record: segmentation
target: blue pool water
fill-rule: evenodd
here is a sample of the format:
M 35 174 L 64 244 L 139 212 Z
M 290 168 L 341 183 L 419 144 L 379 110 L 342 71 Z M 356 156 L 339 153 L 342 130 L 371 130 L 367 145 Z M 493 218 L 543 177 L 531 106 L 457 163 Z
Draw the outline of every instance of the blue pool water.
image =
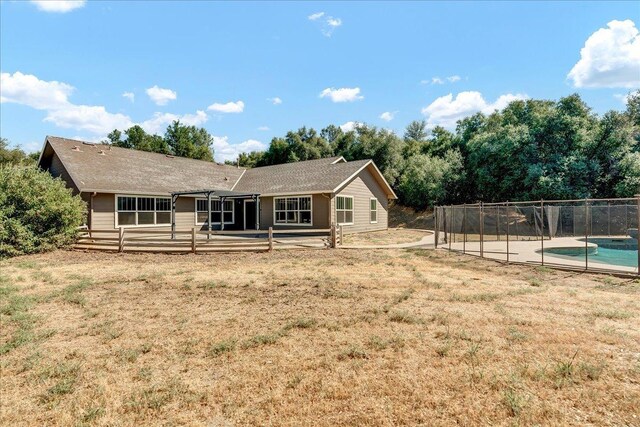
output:
M 638 250 L 630 249 L 616 249 L 599 247 L 597 248 L 590 248 L 588 258 L 589 262 L 597 262 L 606 264 L 633 267 L 638 267 Z M 585 261 L 585 248 L 551 248 L 545 250 L 545 253 L 563 258 Z

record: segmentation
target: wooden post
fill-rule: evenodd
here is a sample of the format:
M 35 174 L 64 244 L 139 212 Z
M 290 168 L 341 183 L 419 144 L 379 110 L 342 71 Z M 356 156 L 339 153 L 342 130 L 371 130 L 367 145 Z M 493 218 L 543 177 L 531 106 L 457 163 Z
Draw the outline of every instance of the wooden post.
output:
M 436 206 L 434 209 L 434 248 L 436 249 L 438 248 L 439 232 L 439 217 L 438 215 L 439 207 Z
M 332 223 L 331 228 L 331 248 L 336 248 L 337 235 L 336 226 L 334 223 Z
M 207 239 L 211 238 L 212 225 L 212 221 L 211 202 L 212 202 L 211 197 L 211 192 L 207 192 L 207 210 L 208 214 L 207 225 L 208 234 L 207 235 Z
M 273 251 L 273 227 L 269 227 L 268 230 L 268 250 L 269 252 Z
M 343 227 L 341 224 L 339 227 L 339 245 L 342 246 L 343 244 L 344 234 Z
M 463 225 L 462 223 L 463 231 L 463 254 L 466 254 L 466 247 L 467 235 L 466 222 L 467 224 L 466 217 L 466 204 L 467 203 L 463 204 Z
M 119 230 L 119 252 L 123 252 L 124 248 L 124 241 L 125 229 L 122 227 L 120 227 Z
M 192 230 L 192 253 L 196 254 L 196 227 L 193 227 Z

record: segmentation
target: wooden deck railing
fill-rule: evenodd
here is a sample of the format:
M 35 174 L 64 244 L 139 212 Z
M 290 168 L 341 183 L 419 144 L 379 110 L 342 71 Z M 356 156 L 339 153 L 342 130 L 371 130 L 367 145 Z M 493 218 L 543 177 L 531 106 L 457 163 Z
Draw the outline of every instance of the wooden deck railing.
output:
M 123 252 L 190 252 L 194 253 L 215 252 L 246 251 L 271 251 L 275 249 L 314 248 L 334 248 L 341 244 L 342 238 L 342 228 L 333 226 L 327 229 L 289 230 L 274 230 L 270 226 L 269 230 L 248 231 L 205 231 L 197 229 L 172 231 L 166 230 L 123 228 L 112 230 L 83 228 L 78 230 L 78 239 L 74 247 L 78 249 L 101 250 Z

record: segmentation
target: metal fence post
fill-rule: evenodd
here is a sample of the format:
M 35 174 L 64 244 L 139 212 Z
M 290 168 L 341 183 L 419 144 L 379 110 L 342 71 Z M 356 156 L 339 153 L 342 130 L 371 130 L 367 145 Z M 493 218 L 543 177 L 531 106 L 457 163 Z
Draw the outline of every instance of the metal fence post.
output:
M 467 239 L 466 220 L 466 202 L 463 206 L 463 254 L 466 254 L 466 243 Z
M 438 216 L 439 207 L 436 206 L 434 209 L 434 248 L 436 249 L 438 248 L 439 232 L 439 214 Z
M 588 226 L 589 222 L 588 207 L 588 199 L 585 199 L 585 270 L 588 270 L 588 237 L 589 233 Z
M 507 200 L 506 205 L 506 261 L 508 265 L 510 260 L 509 249 L 509 241 L 510 237 L 509 232 L 509 203 Z
M 454 217 L 453 210 L 453 205 L 451 205 L 450 208 L 451 209 L 450 216 L 451 222 L 450 220 L 449 231 L 449 242 L 448 240 L 449 251 L 451 251 L 452 237 L 453 221 Z
M 484 256 L 484 225 L 483 204 L 481 201 L 479 204 L 480 232 L 480 255 L 482 259 Z
M 542 199 L 540 203 L 541 209 L 541 265 L 545 266 L 544 265 L 544 240 L 545 236 L 544 229 L 544 203 Z
M 638 275 L 640 275 L 640 194 L 636 194 L 637 204 L 637 240 L 636 238 L 638 245 Z

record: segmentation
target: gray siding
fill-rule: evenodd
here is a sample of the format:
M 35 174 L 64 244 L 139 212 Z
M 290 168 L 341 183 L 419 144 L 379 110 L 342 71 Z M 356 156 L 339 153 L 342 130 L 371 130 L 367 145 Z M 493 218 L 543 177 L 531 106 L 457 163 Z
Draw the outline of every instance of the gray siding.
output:
M 314 194 L 312 197 L 312 226 L 300 225 L 294 225 L 274 224 L 274 197 L 260 197 L 260 229 L 267 229 L 270 227 L 280 230 L 293 229 L 325 229 L 329 228 L 331 224 L 330 217 L 330 198 L 328 194 Z
M 67 186 L 73 190 L 74 194 L 78 194 L 78 190 L 71 179 L 70 175 L 66 169 L 63 165 L 60 159 L 56 153 L 54 153 L 51 160 L 51 163 L 48 169 L 51 175 L 55 177 L 60 177 L 66 182 Z
M 336 194 L 336 196 L 354 196 L 354 225 L 345 225 L 343 229 L 345 233 L 349 233 L 380 230 L 384 230 L 388 228 L 388 201 L 387 196 L 371 173 L 368 169 L 364 169 L 355 178 Z M 370 198 L 375 198 L 378 200 L 377 223 L 370 223 Z M 333 218 L 336 219 L 335 208 L 335 196 L 332 205 Z

